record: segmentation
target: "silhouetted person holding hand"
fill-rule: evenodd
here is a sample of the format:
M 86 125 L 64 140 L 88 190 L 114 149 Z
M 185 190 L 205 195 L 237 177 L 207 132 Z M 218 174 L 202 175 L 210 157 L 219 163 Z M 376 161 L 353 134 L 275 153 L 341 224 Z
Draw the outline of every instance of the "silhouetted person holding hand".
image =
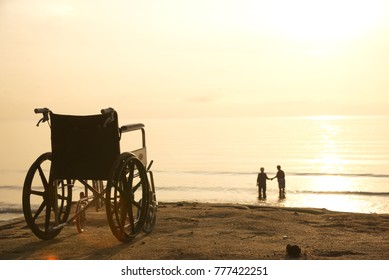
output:
M 271 180 L 277 178 L 279 189 L 279 197 L 280 199 L 284 199 L 285 197 L 285 174 L 283 170 L 281 170 L 281 166 L 279 165 L 278 164 L 277 169 L 278 170 L 275 177 L 271 178 Z
M 260 173 L 258 173 L 257 181 L 258 191 L 258 198 L 261 199 L 266 199 L 266 180 L 270 180 L 265 172 L 263 167 L 260 168 Z

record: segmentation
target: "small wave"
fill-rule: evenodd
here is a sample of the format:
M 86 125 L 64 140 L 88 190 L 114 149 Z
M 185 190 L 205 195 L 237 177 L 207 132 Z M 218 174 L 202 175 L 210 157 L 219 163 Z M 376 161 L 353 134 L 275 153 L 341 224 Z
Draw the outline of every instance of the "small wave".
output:
M 11 185 L 5 185 L 1 186 L 0 184 L 0 190 L 20 190 L 24 187 L 20 186 L 19 186 L 13 185 L 15 186 Z
M 170 191 L 177 192 L 189 192 L 187 193 L 196 192 L 217 193 L 236 191 L 236 188 L 227 187 L 223 186 L 216 186 L 211 188 L 202 186 L 174 186 L 170 185 L 168 186 L 158 186 L 158 191 L 167 191 L 172 192 Z
M 0 214 L 6 214 L 10 213 L 15 214 L 21 214 L 23 213 L 23 209 L 19 206 L 14 206 L 16 207 L 10 206 L 8 207 L 1 207 L 0 210 Z
M 295 193 L 312 194 L 334 195 L 349 195 L 368 196 L 389 196 L 389 192 L 376 192 L 356 191 L 313 191 L 304 190 L 300 191 L 295 191 Z
M 384 174 L 364 173 L 330 173 L 310 172 L 292 172 L 288 174 L 290 175 L 301 176 L 333 176 L 352 177 L 365 177 L 384 178 L 389 178 L 389 174 Z
M 257 172 L 246 172 L 226 171 L 216 171 L 196 170 L 184 170 L 180 171 L 166 170 L 153 170 L 154 173 L 161 173 L 180 174 L 186 174 L 205 175 L 250 175 L 257 174 Z
M 385 174 L 363 173 L 333 173 L 311 172 L 287 172 L 286 175 L 289 176 L 330 176 L 353 177 L 359 177 L 380 178 L 389 178 L 389 174 Z M 180 171 L 164 170 L 154 170 L 155 173 L 160 173 L 183 174 L 207 175 L 255 175 L 259 172 L 239 171 L 218 171 L 196 170 L 184 170 Z M 269 172 L 268 174 L 274 174 Z

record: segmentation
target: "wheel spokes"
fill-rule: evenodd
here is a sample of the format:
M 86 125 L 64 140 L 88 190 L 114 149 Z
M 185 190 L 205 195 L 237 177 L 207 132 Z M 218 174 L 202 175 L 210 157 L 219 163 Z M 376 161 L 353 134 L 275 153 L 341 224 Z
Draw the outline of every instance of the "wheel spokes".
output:
M 134 168 L 134 163 L 130 162 L 130 164 L 131 164 L 129 168 L 128 176 L 127 179 L 125 174 L 123 174 L 123 178 L 126 182 L 126 189 L 132 189 L 133 180 L 134 176 L 134 172 L 135 166 Z
M 40 165 L 38 168 L 38 171 L 43 185 L 46 192 L 49 188 L 49 185 L 45 175 Z
M 36 221 L 36 220 L 42 212 L 43 210 L 46 206 L 46 201 L 44 200 L 38 208 L 33 217 L 33 220 Z

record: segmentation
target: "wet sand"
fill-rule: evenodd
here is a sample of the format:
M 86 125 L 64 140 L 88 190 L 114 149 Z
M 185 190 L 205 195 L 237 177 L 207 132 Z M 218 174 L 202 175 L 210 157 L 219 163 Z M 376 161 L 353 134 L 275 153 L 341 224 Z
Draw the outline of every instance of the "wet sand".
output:
M 328 259 L 351 260 L 389 260 L 389 214 L 363 214 L 336 212 L 320 209 L 267 207 L 251 205 L 184 203 L 160 203 L 157 215 L 157 223 L 153 232 L 149 234 L 140 233 L 131 243 L 120 243 L 111 233 L 104 210 L 97 211 L 91 210 L 87 212 L 87 231 L 79 235 L 74 225 L 69 225 L 53 240 L 43 241 L 35 237 L 22 219 L 0 223 L 0 260 L 37 260 L 50 259 L 73 260 L 100 260 L 104 259 L 121 260 L 131 259 L 144 260 L 241 260 L 264 259 L 275 260 L 296 259 L 321 260 Z M 286 253 L 287 244 L 298 246 L 301 250 L 300 257 Z

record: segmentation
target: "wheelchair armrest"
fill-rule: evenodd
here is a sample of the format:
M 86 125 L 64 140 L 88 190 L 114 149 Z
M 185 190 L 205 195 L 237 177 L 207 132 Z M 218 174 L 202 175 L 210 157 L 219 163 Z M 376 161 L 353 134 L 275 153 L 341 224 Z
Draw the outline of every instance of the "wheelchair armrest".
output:
M 144 124 L 140 123 L 136 123 L 136 124 L 125 125 L 120 127 L 120 129 L 121 133 L 133 131 L 138 130 L 142 130 L 144 128 Z

